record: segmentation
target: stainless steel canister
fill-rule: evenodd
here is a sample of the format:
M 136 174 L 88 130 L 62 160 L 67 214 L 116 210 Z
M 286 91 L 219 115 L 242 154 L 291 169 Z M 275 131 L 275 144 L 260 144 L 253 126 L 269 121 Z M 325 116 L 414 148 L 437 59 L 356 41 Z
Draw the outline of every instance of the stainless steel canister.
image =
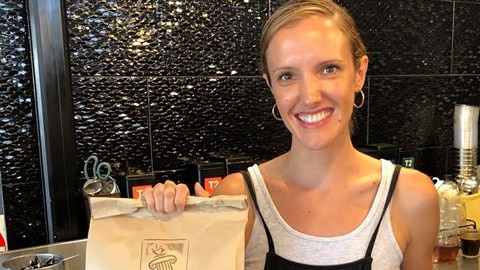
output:
M 455 166 L 457 177 L 466 178 L 476 177 L 478 148 L 478 123 L 480 107 L 476 106 L 461 104 L 456 104 L 454 112 L 454 132 Z

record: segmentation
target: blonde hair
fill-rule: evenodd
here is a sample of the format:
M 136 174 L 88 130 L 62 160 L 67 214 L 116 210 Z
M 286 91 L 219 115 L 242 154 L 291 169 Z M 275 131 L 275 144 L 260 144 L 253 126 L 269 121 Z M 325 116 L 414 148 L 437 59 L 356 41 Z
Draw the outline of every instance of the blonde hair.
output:
M 267 21 L 262 30 L 260 41 L 261 72 L 266 74 L 270 81 L 266 56 L 266 52 L 272 38 L 281 28 L 292 25 L 300 20 L 312 15 L 328 17 L 335 20 L 340 30 L 348 37 L 354 61 L 355 67 L 358 68 L 360 64 L 360 58 L 368 53 L 367 51 L 354 20 L 346 9 L 330 0 L 291 0 L 279 7 L 271 16 Z

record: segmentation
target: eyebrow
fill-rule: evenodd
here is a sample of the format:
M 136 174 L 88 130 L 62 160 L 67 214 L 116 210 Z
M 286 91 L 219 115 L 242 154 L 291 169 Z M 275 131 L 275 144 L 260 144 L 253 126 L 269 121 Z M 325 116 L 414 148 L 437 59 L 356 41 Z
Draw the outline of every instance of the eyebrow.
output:
M 342 64 L 346 61 L 339 58 L 333 58 L 323 61 L 322 61 L 316 64 L 316 66 L 323 66 L 331 64 Z M 289 65 L 285 65 L 287 66 L 282 66 L 272 69 L 270 69 L 272 74 L 273 73 L 280 71 L 287 70 L 293 70 L 298 69 L 293 66 Z

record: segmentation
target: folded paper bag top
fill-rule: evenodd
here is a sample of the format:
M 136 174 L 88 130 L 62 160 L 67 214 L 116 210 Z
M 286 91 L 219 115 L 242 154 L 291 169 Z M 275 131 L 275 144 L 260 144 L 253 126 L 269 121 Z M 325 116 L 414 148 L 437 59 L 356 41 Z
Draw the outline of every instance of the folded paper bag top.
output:
M 100 197 L 91 197 L 90 199 L 91 215 L 93 219 L 97 219 L 133 213 L 141 208 L 146 207 L 145 202 L 139 199 L 122 198 Z M 186 210 L 189 211 L 196 209 L 200 209 L 200 211 L 213 208 L 219 210 L 222 208 L 231 208 L 243 210 L 247 208 L 247 201 L 246 196 L 240 195 L 239 196 L 233 195 L 218 195 L 211 198 L 191 196 L 187 197 Z
M 114 269 L 145 270 L 158 269 L 191 270 L 205 269 L 214 270 L 244 270 L 244 232 L 247 219 L 247 197 L 242 195 L 235 196 L 222 195 L 209 198 L 188 196 L 185 211 L 181 213 L 153 214 L 148 211 L 141 200 L 122 198 L 112 198 L 92 197 L 90 201 L 92 213 L 87 244 L 86 261 L 86 270 Z

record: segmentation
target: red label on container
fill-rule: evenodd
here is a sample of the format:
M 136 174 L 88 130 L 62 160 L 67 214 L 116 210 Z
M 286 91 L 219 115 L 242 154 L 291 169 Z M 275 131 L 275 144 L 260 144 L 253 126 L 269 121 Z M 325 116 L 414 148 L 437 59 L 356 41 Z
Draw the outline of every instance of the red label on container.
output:
M 222 180 L 222 177 L 211 177 L 209 178 L 205 178 L 204 181 L 204 189 L 207 191 L 211 194 L 212 194 L 214 189 L 219 185 Z
M 136 199 L 140 197 L 143 191 L 144 190 L 151 187 L 151 185 L 139 185 L 137 186 L 133 186 L 131 187 L 132 193 L 132 198 Z

